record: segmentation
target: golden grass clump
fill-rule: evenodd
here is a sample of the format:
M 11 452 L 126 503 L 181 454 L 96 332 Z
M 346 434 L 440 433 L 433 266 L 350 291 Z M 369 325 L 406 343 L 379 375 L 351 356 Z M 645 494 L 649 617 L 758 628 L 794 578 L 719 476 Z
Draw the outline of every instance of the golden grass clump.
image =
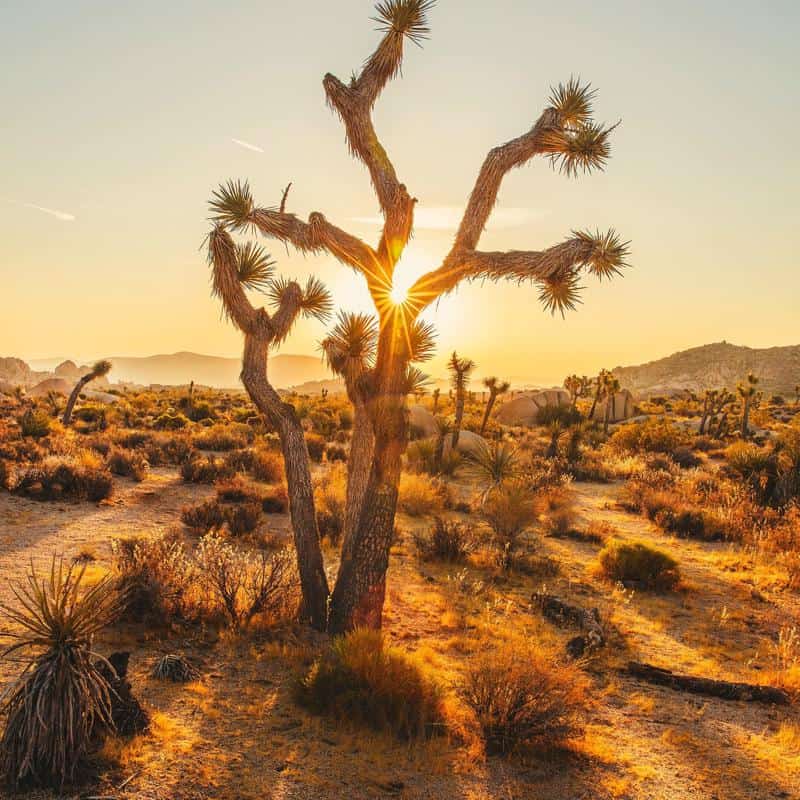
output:
M 380 631 L 358 629 L 335 640 L 331 646 L 314 664 L 309 672 L 296 683 L 295 698 L 299 704 L 313 713 L 329 715 L 343 721 L 351 721 L 406 739 L 429 736 L 444 731 L 443 692 L 440 686 L 426 675 L 421 665 L 404 652 L 387 644 Z
M 442 511 L 444 507 L 444 497 L 440 486 L 426 476 L 410 473 L 402 473 L 399 485 L 398 509 L 410 516 L 419 517 L 428 515 Z

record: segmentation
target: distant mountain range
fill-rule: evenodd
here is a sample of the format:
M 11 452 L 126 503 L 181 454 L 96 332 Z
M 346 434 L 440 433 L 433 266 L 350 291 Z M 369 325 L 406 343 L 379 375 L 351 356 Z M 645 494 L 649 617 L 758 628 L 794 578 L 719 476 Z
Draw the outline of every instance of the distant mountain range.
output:
M 783 394 L 794 397 L 794 388 L 800 381 L 800 345 L 765 348 L 760 349 L 734 345 L 724 341 L 685 350 L 660 359 L 636 366 L 618 367 L 612 371 L 623 386 L 639 396 L 667 394 L 682 390 L 699 391 L 706 388 L 726 387 L 732 390 L 750 371 L 760 378 L 759 388 L 767 394 Z
M 112 383 L 123 382 L 145 385 L 155 384 L 168 385 L 183 385 L 193 381 L 199 385 L 221 388 L 241 388 L 239 377 L 241 370 L 241 359 L 217 357 L 187 352 L 180 352 L 174 354 L 143 357 L 108 357 L 113 365 L 109 378 Z M 279 354 L 269 358 L 269 377 L 275 387 L 284 389 L 316 381 L 324 381 L 333 377 L 321 359 L 313 356 Z M 24 385 L 30 385 L 59 370 L 57 359 L 32 361 L 30 365 L 18 359 L 0 359 L 0 379 Z

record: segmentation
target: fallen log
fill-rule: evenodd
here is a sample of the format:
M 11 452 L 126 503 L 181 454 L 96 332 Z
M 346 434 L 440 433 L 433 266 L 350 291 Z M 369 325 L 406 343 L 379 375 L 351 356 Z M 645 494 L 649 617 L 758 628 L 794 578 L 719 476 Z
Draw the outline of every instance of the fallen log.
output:
M 632 661 L 628 663 L 627 672 L 633 676 L 651 684 L 662 685 L 673 689 L 730 700 L 739 700 L 784 705 L 788 705 L 791 701 L 789 694 L 780 688 L 771 686 L 725 681 L 675 673 L 667 669 L 640 662 Z
M 538 606 L 545 617 L 558 626 L 571 626 L 580 628 L 584 633 L 569 640 L 566 646 L 567 654 L 574 659 L 584 655 L 605 645 L 605 635 L 601 622 L 599 612 L 596 608 L 589 610 L 568 603 L 554 596 L 539 592 L 534 594 L 532 598 L 534 604 Z

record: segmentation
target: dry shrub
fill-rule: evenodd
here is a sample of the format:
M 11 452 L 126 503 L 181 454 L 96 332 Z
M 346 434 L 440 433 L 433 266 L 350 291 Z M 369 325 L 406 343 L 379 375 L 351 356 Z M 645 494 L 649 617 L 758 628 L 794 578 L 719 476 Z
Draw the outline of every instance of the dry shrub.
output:
M 248 430 L 246 426 L 235 425 L 237 426 L 217 424 L 193 437 L 193 446 L 199 450 L 216 451 L 230 451 L 245 448 L 248 443 Z
M 37 439 L 45 437 L 50 433 L 51 418 L 44 410 L 28 409 L 17 420 L 19 425 L 21 436 Z
M 341 464 L 334 464 L 319 480 L 315 489 L 315 500 L 320 536 L 327 537 L 333 546 L 337 545 L 342 535 L 345 520 L 347 487 L 347 473 L 345 467 Z
M 187 555 L 180 534 L 172 532 L 150 537 L 129 537 L 112 540 L 112 551 L 118 584 L 127 599 L 125 618 L 131 621 L 160 625 L 166 624 L 175 619 L 190 619 L 197 615 L 192 602 L 192 589 L 195 577 L 194 567 Z
M 127 450 L 122 448 L 114 447 L 109 450 L 106 462 L 108 468 L 113 474 L 126 477 L 130 477 L 140 482 L 144 480 L 147 474 L 149 467 L 149 463 L 143 454 L 137 450 Z
M 421 559 L 425 561 L 441 561 L 454 563 L 463 561 L 475 548 L 477 540 L 474 530 L 469 524 L 447 520 L 442 517 L 436 517 L 433 526 L 428 533 L 415 532 L 413 538 L 416 547 Z
M 415 517 L 424 516 L 442 511 L 445 504 L 446 496 L 442 486 L 428 477 L 416 474 L 403 472 L 401 476 L 399 486 L 398 507 L 402 512 Z
M 75 568 L 53 558 L 49 578 L 41 578 L 31 571 L 26 583 L 17 588 L 19 607 L 0 605 L 6 616 L 24 629 L 19 633 L 5 633 L 14 642 L 5 654 L 27 652 L 31 654 L 21 677 L 5 691 L 1 709 L 7 720 L 0 744 L 0 774 L 10 785 L 39 784 L 58 789 L 74 779 L 100 731 L 112 729 L 112 690 L 102 668 L 111 666 L 92 651 L 92 640 L 119 612 L 121 600 L 109 576 L 88 589 L 81 586 L 86 567 Z
M 222 459 L 209 455 L 204 458 L 198 455 L 187 460 L 181 465 L 180 472 L 182 479 L 186 482 L 211 484 L 221 479 L 232 477 L 234 470 Z
M 190 421 L 186 416 L 179 412 L 165 412 L 158 416 L 153 423 L 153 427 L 157 430 L 180 430 L 186 427 Z
M 30 467 L 18 478 L 13 492 L 39 500 L 79 499 L 96 502 L 110 497 L 113 491 L 113 480 L 109 471 L 100 465 L 98 460 L 89 457 L 87 451 L 76 456 L 49 456 L 40 463 Z
M 135 432 L 130 435 L 129 441 L 136 442 L 142 436 L 148 437 L 141 443 L 150 466 L 172 465 L 180 466 L 196 455 L 187 434 L 159 434 L 154 436 L 145 433 Z M 138 443 L 127 445 L 122 442 L 118 442 L 121 446 L 138 447 Z
M 598 555 L 600 569 L 603 575 L 611 580 L 620 582 L 624 585 L 643 589 L 668 591 L 674 589 L 681 579 L 677 561 L 668 554 L 641 542 L 623 542 L 615 540 L 608 543 Z
M 271 552 L 261 550 L 256 553 L 237 549 L 214 533 L 209 533 L 201 540 L 196 554 L 199 576 L 212 597 L 225 613 L 232 628 L 237 632 L 248 626 L 257 615 L 262 615 L 272 621 L 287 617 L 296 607 L 297 584 L 294 573 L 294 559 L 289 548 Z
M 495 546 L 498 552 L 498 558 L 501 568 L 509 569 L 518 555 L 522 534 L 537 519 L 537 510 L 534 496 L 528 485 L 519 481 L 513 481 L 496 488 L 488 496 L 482 510 L 483 517 L 491 529 Z
M 203 533 L 226 526 L 232 535 L 238 536 L 255 531 L 261 520 L 263 497 L 259 489 L 249 484 L 239 476 L 218 483 L 216 497 L 193 507 L 186 507 L 182 510 L 181 519 L 189 527 Z
M 321 435 L 314 433 L 306 433 L 305 439 L 310 459 L 318 464 L 322 462 L 326 447 L 326 439 Z
M 270 484 L 279 483 L 285 480 L 285 475 L 283 458 L 281 454 L 273 450 L 261 449 L 253 450 L 253 457 L 251 471 L 252 476 L 256 479 Z
M 380 631 L 359 629 L 334 640 L 329 650 L 313 665 L 309 673 L 296 684 L 295 697 L 298 703 L 313 713 L 329 715 L 340 721 L 353 721 L 404 739 L 432 735 L 443 730 L 443 692 L 436 683 L 426 676 L 421 665 L 402 651 L 387 644 Z
M 538 650 L 515 642 L 502 645 L 475 657 L 468 667 L 464 689 L 465 699 L 476 715 L 484 735 L 487 750 L 492 753 L 512 754 L 524 750 L 550 750 L 561 747 L 581 732 L 588 707 L 588 690 L 586 678 L 573 663 L 552 658 Z
M 689 432 L 682 428 L 675 425 L 665 417 L 653 417 L 641 423 L 631 423 L 623 425 L 610 437 L 609 443 L 612 448 L 622 451 L 660 453 L 671 455 L 680 447 L 684 447 L 691 443 L 691 436 Z
M 262 510 L 268 514 L 279 514 L 286 513 L 289 509 L 289 502 L 288 489 L 286 484 L 282 483 L 270 488 L 264 494 L 262 504 Z

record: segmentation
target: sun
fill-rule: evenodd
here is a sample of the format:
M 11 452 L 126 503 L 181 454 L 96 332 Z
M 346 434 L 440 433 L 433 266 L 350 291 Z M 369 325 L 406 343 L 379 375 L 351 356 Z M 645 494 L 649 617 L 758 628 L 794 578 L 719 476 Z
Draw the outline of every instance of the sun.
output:
M 394 305 L 402 305 L 408 298 L 408 290 L 405 286 L 394 283 L 390 292 L 390 299 Z

